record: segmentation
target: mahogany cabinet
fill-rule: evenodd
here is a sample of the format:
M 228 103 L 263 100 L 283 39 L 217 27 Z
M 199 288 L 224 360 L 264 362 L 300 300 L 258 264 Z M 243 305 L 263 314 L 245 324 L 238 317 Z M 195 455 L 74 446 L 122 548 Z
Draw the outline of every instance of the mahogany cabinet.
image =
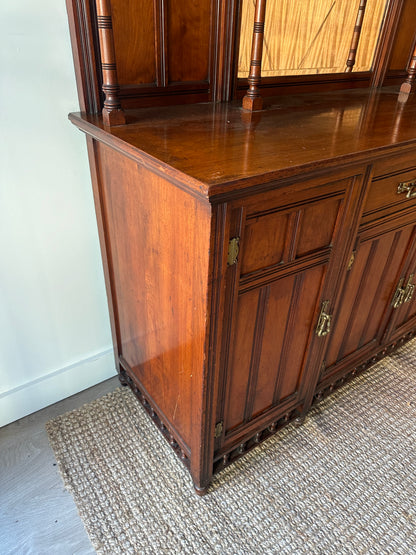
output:
M 176 12 L 169 1 L 141 2 L 142 20 L 135 17 L 139 0 L 124 5 L 118 0 L 67 0 L 81 111 L 68 117 L 86 135 L 111 321 L 116 365 L 122 382 L 129 385 L 185 465 L 189 468 L 197 493 L 205 493 L 214 474 L 292 421 L 299 425 L 312 404 L 416 334 L 416 99 L 411 93 L 416 73 L 416 53 L 404 71 L 415 30 L 407 23 L 415 5 L 405 0 L 388 0 L 373 69 L 362 74 L 295 78 L 293 82 L 269 79 L 265 84 L 267 99 L 258 103 L 259 76 L 249 77 L 254 111 L 242 109 L 239 94 L 248 81 L 236 76 L 241 2 L 178 2 Z M 298 94 L 270 96 L 289 89 Z M 259 36 L 262 25 L 256 21 L 255 30 Z M 401 24 L 405 34 L 396 35 Z

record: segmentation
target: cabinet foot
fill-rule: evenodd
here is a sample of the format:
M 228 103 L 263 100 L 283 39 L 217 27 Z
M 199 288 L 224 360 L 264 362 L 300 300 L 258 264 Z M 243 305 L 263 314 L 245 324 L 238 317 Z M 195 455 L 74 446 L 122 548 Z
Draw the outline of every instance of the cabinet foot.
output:
M 126 372 L 123 370 L 121 370 L 118 375 L 118 377 L 120 384 L 124 387 L 128 385 L 129 385 Z
M 207 492 L 209 487 L 209 483 L 207 486 L 203 487 L 198 487 L 198 486 L 194 484 L 194 489 L 197 495 L 201 497 L 205 495 Z
M 304 415 L 297 417 L 293 422 L 294 426 L 297 428 L 301 426 L 304 423 L 305 419 L 305 415 Z

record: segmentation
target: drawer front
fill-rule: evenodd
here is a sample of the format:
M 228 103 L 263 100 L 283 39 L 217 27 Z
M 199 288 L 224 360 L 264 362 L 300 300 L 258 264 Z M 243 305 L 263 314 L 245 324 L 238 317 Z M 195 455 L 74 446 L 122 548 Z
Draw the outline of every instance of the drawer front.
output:
M 407 208 L 416 206 L 416 150 L 412 152 L 393 157 L 388 158 L 375 163 L 374 168 L 374 175 L 369 190 L 364 209 L 364 222 L 373 221 Z

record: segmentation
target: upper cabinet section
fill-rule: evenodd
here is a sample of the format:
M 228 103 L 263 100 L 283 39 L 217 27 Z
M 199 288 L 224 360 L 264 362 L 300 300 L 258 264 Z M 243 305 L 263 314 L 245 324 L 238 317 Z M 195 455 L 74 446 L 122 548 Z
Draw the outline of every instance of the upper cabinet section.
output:
M 90 113 L 100 113 L 106 97 L 106 110 L 111 113 L 110 124 L 119 125 L 123 120 L 120 110 L 158 105 L 226 101 L 242 97 L 249 86 L 260 89 L 263 96 L 292 92 L 321 91 L 402 83 L 407 75 L 406 71 L 415 41 L 416 1 L 409 0 L 66 0 L 70 25 L 81 110 Z M 261 3 L 264 22 L 258 23 L 255 13 Z
M 117 67 L 120 86 L 146 85 L 150 87 L 165 87 L 173 84 L 194 82 L 206 89 L 210 78 L 209 66 L 211 38 L 211 0 L 111 0 L 111 7 Z
M 229 34 L 223 25 L 225 16 L 220 20 L 220 0 L 66 0 L 79 92 L 81 110 L 91 114 L 100 112 L 104 102 L 103 83 L 111 93 L 117 97 L 123 109 L 155 105 L 205 102 L 214 100 L 218 86 L 222 80 L 219 75 L 221 65 L 218 60 L 223 41 L 222 35 Z

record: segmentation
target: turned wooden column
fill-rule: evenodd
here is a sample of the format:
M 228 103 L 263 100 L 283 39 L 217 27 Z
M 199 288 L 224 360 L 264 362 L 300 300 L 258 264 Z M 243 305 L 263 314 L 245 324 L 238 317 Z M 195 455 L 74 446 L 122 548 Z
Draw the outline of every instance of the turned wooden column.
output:
M 255 17 L 253 32 L 251 57 L 249 77 L 248 78 L 249 88 L 243 99 L 243 108 L 252 111 L 257 110 L 261 110 L 263 105 L 263 101 L 258 87 L 261 81 L 261 68 L 263 48 L 266 0 L 256 0 Z
M 408 75 L 406 79 L 401 86 L 400 91 L 400 95 L 409 95 L 412 91 L 414 89 L 416 76 L 416 43 L 407 69 Z
M 110 126 L 125 124 L 125 116 L 121 106 L 118 93 L 120 89 L 118 82 L 113 34 L 111 13 L 110 0 L 96 0 L 97 16 L 100 46 L 103 83 L 102 89 L 105 95 L 104 107 L 102 112 L 104 124 Z
M 356 56 L 360 38 L 362 29 L 363 21 L 367 3 L 367 0 L 361 0 L 359 6 L 355 26 L 354 28 L 352 40 L 348 57 L 346 64 L 346 72 L 352 72 L 353 67 L 356 61 Z

